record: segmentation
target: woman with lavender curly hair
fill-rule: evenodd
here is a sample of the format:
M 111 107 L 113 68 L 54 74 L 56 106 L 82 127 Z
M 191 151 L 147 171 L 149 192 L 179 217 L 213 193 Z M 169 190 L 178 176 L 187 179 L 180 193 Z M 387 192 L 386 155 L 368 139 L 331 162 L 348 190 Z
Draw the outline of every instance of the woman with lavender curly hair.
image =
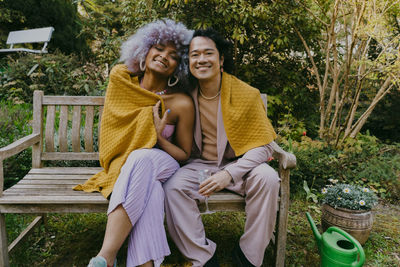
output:
M 164 19 L 152 22 L 142 27 L 122 45 L 120 61 L 124 63 L 117 65 L 112 69 L 105 99 L 104 111 L 102 116 L 100 136 L 100 163 L 104 170 L 92 177 L 82 185 L 78 185 L 75 189 L 90 192 L 97 191 L 110 200 L 108 210 L 108 219 L 102 248 L 96 257 L 92 258 L 88 266 L 94 267 L 116 266 L 116 254 L 129 234 L 127 266 L 160 266 L 165 256 L 170 254 L 164 227 L 164 193 L 161 185 L 179 168 L 179 162 L 184 162 L 189 158 L 192 145 L 194 117 L 194 108 L 192 99 L 187 94 L 187 50 L 192 34 L 184 25 L 169 19 Z

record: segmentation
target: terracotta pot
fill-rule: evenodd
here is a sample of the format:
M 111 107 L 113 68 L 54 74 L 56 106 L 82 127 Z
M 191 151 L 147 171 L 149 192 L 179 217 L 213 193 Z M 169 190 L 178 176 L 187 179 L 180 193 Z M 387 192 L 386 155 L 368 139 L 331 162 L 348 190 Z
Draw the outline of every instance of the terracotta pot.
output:
M 361 210 L 353 210 L 342 208 L 334 208 L 326 204 L 322 205 L 322 219 L 321 217 L 322 228 L 324 232 L 331 226 L 336 226 L 347 232 L 357 239 L 362 246 L 367 240 L 371 231 L 373 222 L 373 215 L 371 211 Z

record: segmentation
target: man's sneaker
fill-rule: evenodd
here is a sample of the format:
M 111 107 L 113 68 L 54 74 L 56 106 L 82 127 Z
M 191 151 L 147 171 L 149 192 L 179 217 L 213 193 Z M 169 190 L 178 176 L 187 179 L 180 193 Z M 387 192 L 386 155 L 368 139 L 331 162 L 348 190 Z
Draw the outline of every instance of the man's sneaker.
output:
M 210 260 L 208 260 L 204 266 L 205 267 L 218 267 L 220 266 L 218 260 L 216 252 L 214 254 Z
M 242 251 L 239 245 L 236 245 L 233 251 L 232 252 L 232 261 L 234 266 L 237 267 L 255 267 L 254 265 L 250 263 Z

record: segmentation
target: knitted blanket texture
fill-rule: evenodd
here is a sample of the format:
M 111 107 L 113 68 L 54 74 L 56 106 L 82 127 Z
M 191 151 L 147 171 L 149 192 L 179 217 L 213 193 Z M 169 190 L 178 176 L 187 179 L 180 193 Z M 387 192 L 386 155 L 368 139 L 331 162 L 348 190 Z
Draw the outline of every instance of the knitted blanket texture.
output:
M 110 78 L 106 93 L 104 109 L 102 116 L 100 132 L 100 146 L 99 144 L 100 165 L 105 169 L 93 176 L 84 183 L 72 188 L 75 190 L 82 190 L 87 192 L 100 191 L 105 198 L 109 196 L 118 177 L 122 167 L 130 153 L 134 150 L 142 148 L 152 148 L 156 143 L 157 137 L 153 121 L 153 114 L 152 107 L 161 99 L 162 115 L 164 112 L 164 104 L 161 97 L 139 86 L 139 82 L 137 77 L 131 77 L 131 73 L 127 69 L 126 65 L 121 64 L 115 66 L 110 73 Z
M 277 136 L 269 120 L 266 115 L 265 107 L 258 89 L 252 87 L 234 76 L 227 73 L 223 73 L 221 87 L 221 106 L 224 125 L 228 140 L 236 156 L 240 156 L 249 150 L 272 142 Z

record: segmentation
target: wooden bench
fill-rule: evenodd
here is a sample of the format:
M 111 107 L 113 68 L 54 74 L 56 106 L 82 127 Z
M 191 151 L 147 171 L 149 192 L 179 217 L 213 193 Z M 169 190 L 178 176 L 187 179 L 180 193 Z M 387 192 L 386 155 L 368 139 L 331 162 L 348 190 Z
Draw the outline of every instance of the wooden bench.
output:
M 89 193 L 71 190 L 73 186 L 83 182 L 94 174 L 100 171 L 100 167 L 43 167 L 43 162 L 53 160 L 73 160 L 77 161 L 98 160 L 99 154 L 95 148 L 96 141 L 94 137 L 98 136 L 101 117 L 105 97 L 81 96 L 44 96 L 43 91 L 35 91 L 33 102 L 33 133 L 5 147 L 0 149 L 0 266 L 9 266 L 8 254 L 30 229 L 41 221 L 41 216 L 37 217 L 31 224 L 9 247 L 7 241 L 4 213 L 38 214 L 55 213 L 82 213 L 107 212 L 108 200 L 104 199 L 100 193 Z M 274 143 L 276 153 L 274 157 L 279 160 L 279 172 L 282 180 L 280 194 L 279 214 L 277 219 L 275 248 L 276 266 L 284 266 L 289 199 L 289 169 L 294 168 L 296 164 L 296 159 L 293 154 L 287 153 Z M 3 192 L 3 160 L 12 156 L 28 148 L 32 146 L 32 168 L 26 176 L 15 185 Z M 209 202 L 210 210 L 221 211 L 235 211 L 244 209 L 244 200 L 241 196 L 225 191 L 211 195 Z M 262 96 L 266 102 L 266 95 Z M 202 204 L 199 209 L 204 209 Z
M 19 52 L 42 53 L 47 53 L 47 45 L 51 38 L 54 28 L 52 27 L 47 27 L 43 28 L 31 29 L 27 30 L 13 31 L 9 33 L 6 44 L 10 46 L 8 49 L 0 49 L 0 52 L 7 52 L 5 53 L 14 52 Z M 14 45 L 19 44 L 25 44 L 28 43 L 44 43 L 41 50 L 37 50 L 25 48 L 14 48 Z

